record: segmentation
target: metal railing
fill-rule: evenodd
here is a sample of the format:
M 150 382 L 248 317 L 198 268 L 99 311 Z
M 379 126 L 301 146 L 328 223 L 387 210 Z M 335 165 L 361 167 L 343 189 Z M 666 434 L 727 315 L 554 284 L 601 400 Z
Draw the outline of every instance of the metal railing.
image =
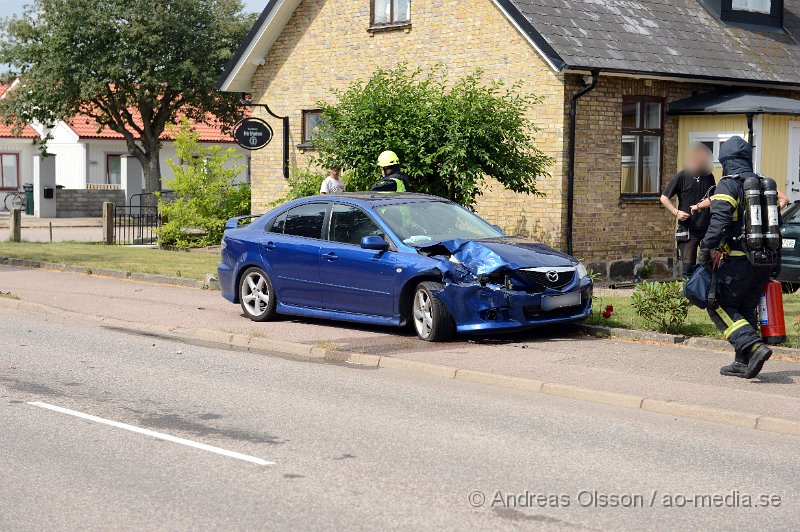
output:
M 114 210 L 114 244 L 121 245 L 156 245 L 158 241 L 158 230 L 161 226 L 162 220 L 157 206 L 141 205 L 132 206 L 128 205 L 123 207 L 116 206 Z

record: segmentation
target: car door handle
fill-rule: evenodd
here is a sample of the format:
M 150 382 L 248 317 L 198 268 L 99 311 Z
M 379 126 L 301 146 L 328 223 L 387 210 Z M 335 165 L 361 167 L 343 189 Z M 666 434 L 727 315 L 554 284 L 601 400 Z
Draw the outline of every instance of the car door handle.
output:
M 264 246 L 267 250 L 271 251 L 276 249 L 277 245 L 273 242 L 267 242 Z
M 334 261 L 338 259 L 338 256 L 333 252 L 329 252 L 331 253 L 323 254 L 323 259 L 328 261 L 330 262 Z

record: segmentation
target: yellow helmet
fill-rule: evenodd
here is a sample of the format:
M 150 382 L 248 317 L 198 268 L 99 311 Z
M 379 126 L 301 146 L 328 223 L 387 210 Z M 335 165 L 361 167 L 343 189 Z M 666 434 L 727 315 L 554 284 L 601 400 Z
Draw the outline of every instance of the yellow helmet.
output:
M 383 167 L 396 166 L 400 164 L 399 158 L 395 152 L 391 151 L 385 151 L 378 156 L 377 166 Z

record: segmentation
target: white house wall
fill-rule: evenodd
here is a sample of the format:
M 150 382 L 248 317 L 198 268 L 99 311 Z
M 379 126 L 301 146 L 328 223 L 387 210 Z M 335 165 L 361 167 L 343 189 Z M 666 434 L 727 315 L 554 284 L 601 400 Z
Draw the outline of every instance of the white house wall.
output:
M 11 138 L 0 138 L 0 153 L 18 154 L 19 174 L 19 188 L 21 189 L 23 184 L 33 183 L 33 156 L 37 153 L 37 149 L 32 143 L 31 139 Z M 7 193 L 6 191 L 0 191 L 0 206 L 4 205 Z
M 126 143 L 118 141 L 86 140 L 88 166 L 87 183 L 106 183 L 107 156 L 117 154 L 127 154 Z M 173 142 L 165 142 L 160 153 L 160 162 L 162 178 L 165 188 L 174 175 L 168 161 L 176 158 L 176 150 Z M 241 164 L 246 166 L 237 178 L 237 182 L 248 182 L 249 174 L 247 167 L 249 152 L 231 144 L 223 144 L 224 149 L 233 146 L 242 156 L 238 163 L 228 163 L 228 168 Z M 214 144 L 203 144 L 207 146 Z
M 79 143 L 69 144 L 55 143 L 50 141 L 47 147 L 48 153 L 56 155 L 56 184 L 68 189 L 81 189 L 85 188 L 86 171 L 86 154 L 85 147 Z
M 85 189 L 86 169 L 86 155 L 85 148 L 79 141 L 78 137 L 73 130 L 62 123 L 58 123 L 50 132 L 51 137 L 47 142 L 47 152 L 56 156 L 56 184 L 69 189 Z
M 0 153 L 10 153 L 18 155 L 19 163 L 19 180 L 20 188 L 22 184 L 33 183 L 33 156 L 37 153 L 37 149 L 32 143 L 31 139 L 4 138 L 0 140 Z

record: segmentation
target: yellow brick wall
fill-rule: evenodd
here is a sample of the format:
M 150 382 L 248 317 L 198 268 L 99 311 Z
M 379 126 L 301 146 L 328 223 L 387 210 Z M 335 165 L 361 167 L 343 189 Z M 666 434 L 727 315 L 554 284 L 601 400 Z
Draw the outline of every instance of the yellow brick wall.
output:
M 301 142 L 301 110 L 316 108 L 320 99 L 332 100 L 331 88 L 344 89 L 355 81 L 368 79 L 377 67 L 391 67 L 402 62 L 427 69 L 439 63 L 445 66 L 453 78 L 471 73 L 478 67 L 483 68 L 487 79 L 503 79 L 510 83 L 523 80 L 525 89 L 543 97 L 545 101 L 531 110 L 531 117 L 542 130 L 536 135 L 537 145 L 556 160 L 549 177 L 539 181 L 540 188 L 548 196 L 544 199 L 511 193 L 497 183 L 490 183 L 477 208 L 480 214 L 513 234 L 534 237 L 557 247 L 563 247 L 563 197 L 565 193 L 562 169 L 564 150 L 565 99 L 563 82 L 543 61 L 490 0 L 415 0 L 412 4 L 412 29 L 370 34 L 367 30 L 370 22 L 370 0 L 304 0 L 254 76 L 252 96 L 255 102 L 268 104 L 277 114 L 291 116 L 291 167 L 303 167 L 311 153 L 294 148 Z M 252 154 L 253 210 L 262 213 L 267 204 L 285 193 L 286 183 L 282 176 L 282 141 L 279 123 L 265 115 L 262 109 L 255 113 L 273 123 L 277 136 L 268 147 Z

